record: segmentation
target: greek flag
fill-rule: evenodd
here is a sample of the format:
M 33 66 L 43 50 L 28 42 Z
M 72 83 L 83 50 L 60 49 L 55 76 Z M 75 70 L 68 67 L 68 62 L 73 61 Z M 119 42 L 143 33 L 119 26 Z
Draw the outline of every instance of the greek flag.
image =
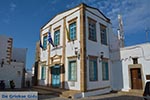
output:
M 40 48 L 44 49 L 43 48 L 43 46 L 40 39 Z
M 52 33 L 48 32 L 48 41 L 54 48 L 54 44 L 52 39 L 51 34 Z

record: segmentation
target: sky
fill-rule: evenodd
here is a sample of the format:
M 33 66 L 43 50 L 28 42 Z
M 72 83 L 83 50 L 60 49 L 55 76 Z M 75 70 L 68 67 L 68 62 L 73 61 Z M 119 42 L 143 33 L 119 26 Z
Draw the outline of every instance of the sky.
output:
M 123 19 L 123 23 L 125 38 L 125 45 L 127 46 L 144 43 L 146 42 L 150 42 L 150 34 L 149 35 L 148 33 L 148 38 L 146 38 L 146 31 L 150 33 L 150 0 L 0 0 L 0 33 L 13 38 L 13 46 L 19 48 L 26 48 L 28 49 L 27 54 L 27 69 L 29 69 L 33 66 L 35 59 L 35 54 L 36 42 L 39 40 L 40 28 L 44 25 L 53 17 L 59 13 L 60 13 L 76 6 L 83 2 L 84 3 L 90 6 L 97 8 L 106 16 L 111 20 L 112 26 L 114 33 L 117 33 L 118 25 L 118 20 L 117 18 L 118 14 L 121 14 Z

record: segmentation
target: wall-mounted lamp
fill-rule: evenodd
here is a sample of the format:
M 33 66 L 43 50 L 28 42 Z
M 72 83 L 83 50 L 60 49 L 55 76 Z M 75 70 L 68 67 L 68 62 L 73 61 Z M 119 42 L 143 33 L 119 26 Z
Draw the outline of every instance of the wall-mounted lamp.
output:
M 104 56 L 104 52 L 100 52 L 99 58 L 99 62 L 101 62 L 103 60 Z
M 74 52 L 78 59 L 80 58 L 80 49 L 78 49 L 78 47 L 73 48 L 76 50 Z

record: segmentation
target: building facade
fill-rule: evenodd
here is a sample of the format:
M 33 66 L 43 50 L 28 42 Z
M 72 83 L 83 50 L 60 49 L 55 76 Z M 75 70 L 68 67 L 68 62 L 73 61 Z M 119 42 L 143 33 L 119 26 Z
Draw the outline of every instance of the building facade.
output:
M 2 35 L 0 35 L 0 80 L 4 81 L 6 86 L 6 88 L 10 88 L 10 86 L 9 82 L 12 80 L 13 80 L 15 84 L 15 88 L 19 88 L 24 87 L 25 79 L 25 71 L 26 61 L 26 57 L 27 49 L 25 48 L 14 48 L 13 45 L 13 39 L 9 37 Z
M 150 44 L 148 43 L 144 43 L 146 44 L 141 44 L 132 46 L 128 46 L 128 47 L 121 48 L 120 52 L 122 65 L 122 70 L 123 82 L 123 86 L 122 91 L 128 91 L 132 89 L 140 90 L 144 90 L 145 84 L 146 82 L 150 80 L 150 67 L 149 69 L 150 61 L 150 54 L 149 50 L 150 48 Z
M 12 49 L 13 39 L 9 37 L 2 35 L 0 35 L 0 62 L 3 62 L 10 63 L 12 57 L 11 53 L 12 55 Z
M 80 96 L 82 97 L 91 95 L 95 95 L 109 92 L 112 90 L 111 85 L 111 69 L 112 63 L 110 54 L 110 50 L 112 46 L 112 42 L 117 38 L 112 38 L 113 34 L 110 20 L 96 8 L 90 7 L 84 4 L 80 4 L 80 5 L 72 9 L 57 15 L 41 28 L 40 32 L 41 38 L 41 42 L 44 49 L 40 48 L 40 60 L 38 68 L 38 85 L 41 85 L 56 88 L 60 88 L 72 90 L 76 90 L 81 92 Z M 54 47 L 46 40 L 49 36 L 49 31 L 55 46 Z

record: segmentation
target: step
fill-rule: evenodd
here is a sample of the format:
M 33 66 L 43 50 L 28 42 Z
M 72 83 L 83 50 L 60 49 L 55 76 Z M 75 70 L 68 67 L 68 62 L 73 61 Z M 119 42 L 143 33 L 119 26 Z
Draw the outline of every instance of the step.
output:
M 54 92 L 61 93 L 64 91 L 66 91 L 66 90 L 58 88 L 57 89 L 44 86 L 34 86 L 31 88 L 38 89 L 45 90 Z
M 139 96 L 143 96 L 143 90 L 131 90 L 127 91 L 122 91 L 118 92 L 119 94 L 128 95 Z
M 50 94 L 59 96 L 65 98 L 70 98 L 74 99 L 75 94 L 80 93 L 80 91 L 74 90 L 69 90 L 57 88 L 52 88 L 44 86 L 33 86 L 32 89 L 33 90 L 39 91 L 37 92 L 42 95 L 43 94 Z
M 59 96 L 61 97 L 70 98 L 71 99 L 75 99 L 74 96 L 79 93 L 82 93 L 79 91 L 73 90 L 69 90 L 64 92 Z

